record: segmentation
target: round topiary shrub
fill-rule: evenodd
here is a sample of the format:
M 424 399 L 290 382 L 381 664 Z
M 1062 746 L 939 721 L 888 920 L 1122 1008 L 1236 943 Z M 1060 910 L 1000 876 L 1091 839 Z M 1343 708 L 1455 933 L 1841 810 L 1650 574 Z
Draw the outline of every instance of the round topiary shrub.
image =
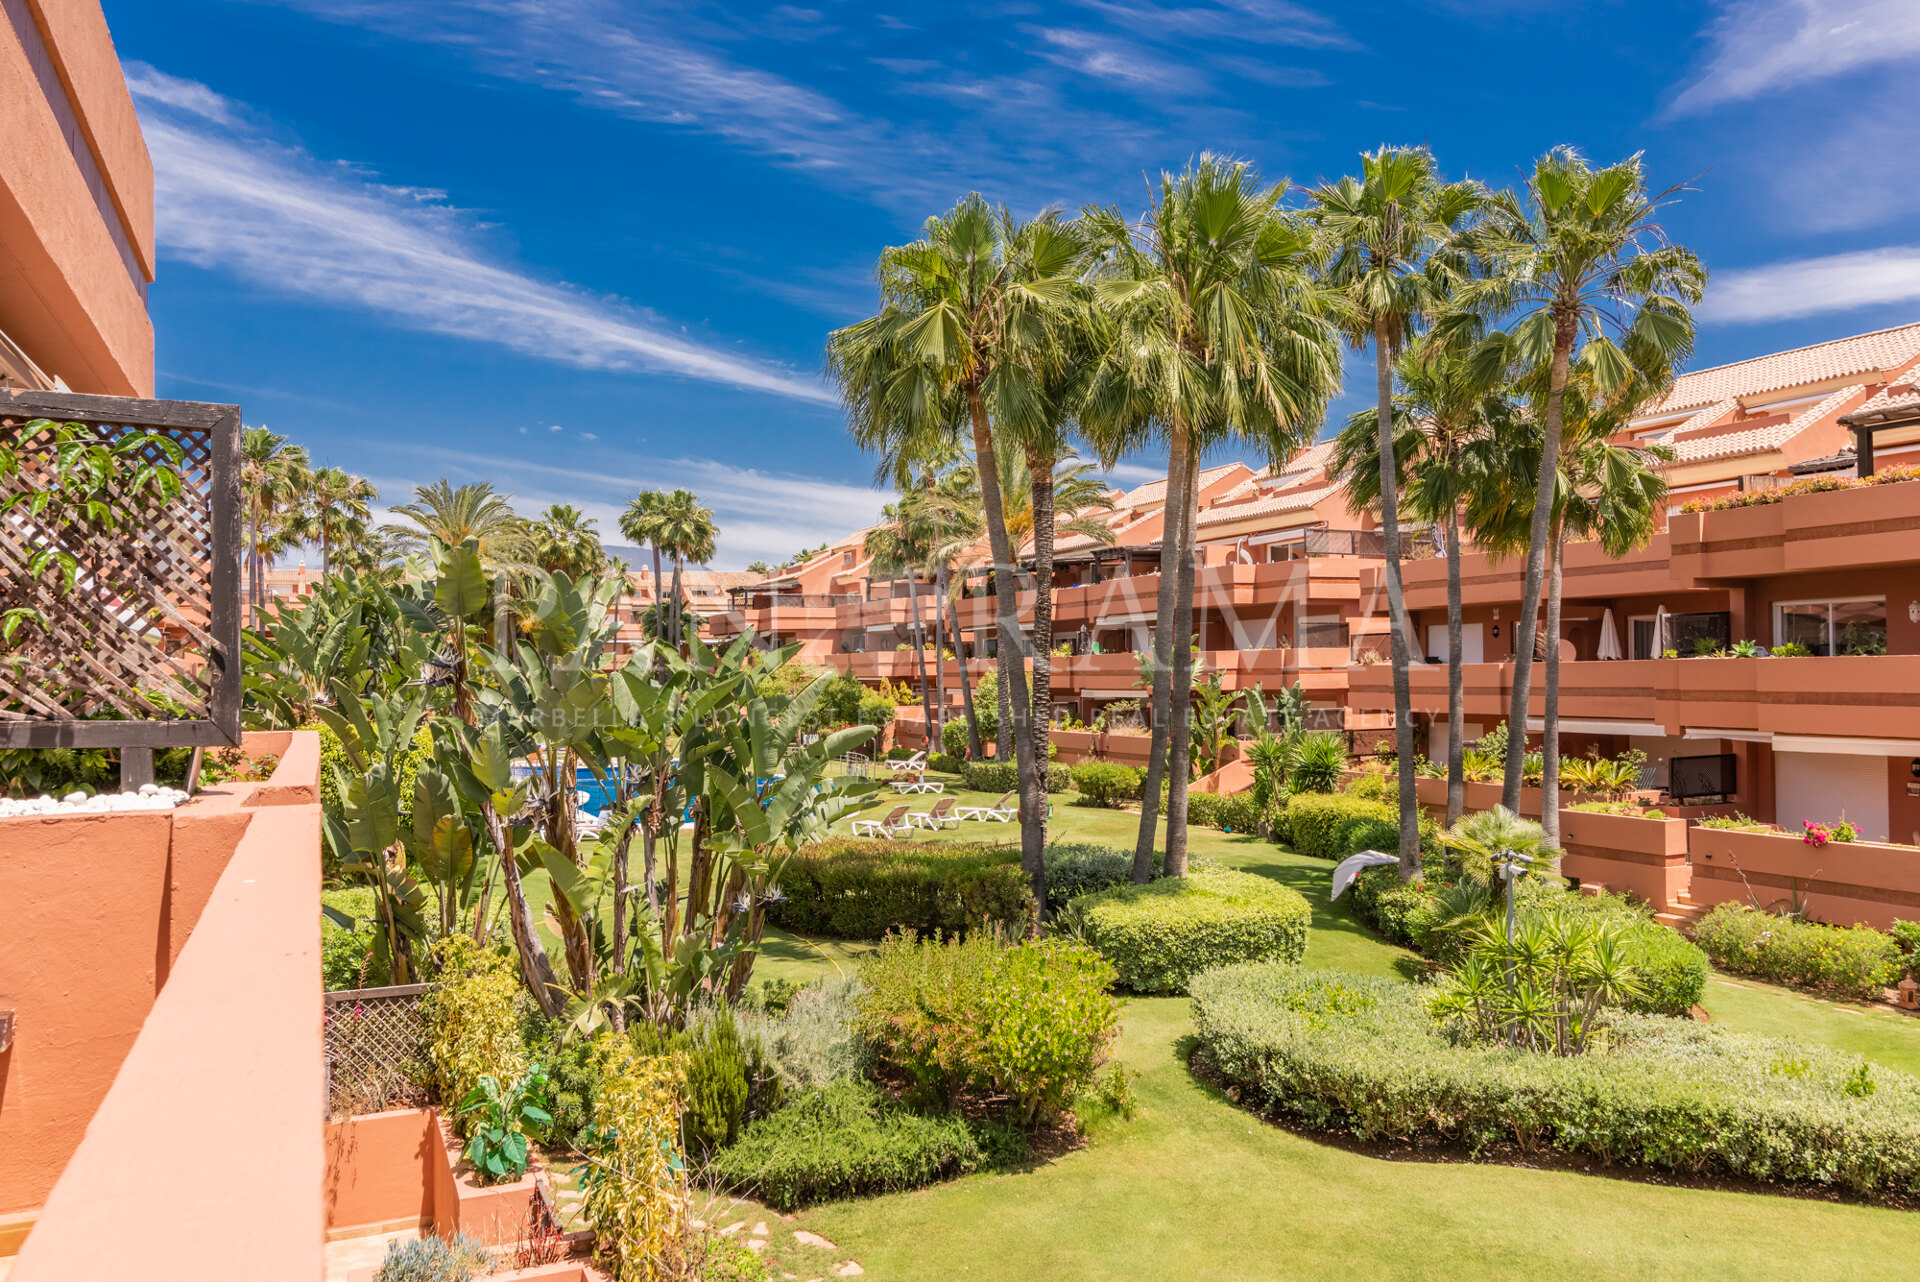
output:
M 1297 964 L 1304 956 L 1311 912 L 1306 900 L 1296 891 L 1264 877 L 1205 866 L 1182 878 L 1167 878 L 1143 885 L 1125 884 L 1075 900 L 1069 908 L 1080 919 L 1085 937 L 1117 970 L 1119 983 L 1137 993 L 1183 993 L 1192 977 L 1211 968 L 1244 961 L 1263 960 Z

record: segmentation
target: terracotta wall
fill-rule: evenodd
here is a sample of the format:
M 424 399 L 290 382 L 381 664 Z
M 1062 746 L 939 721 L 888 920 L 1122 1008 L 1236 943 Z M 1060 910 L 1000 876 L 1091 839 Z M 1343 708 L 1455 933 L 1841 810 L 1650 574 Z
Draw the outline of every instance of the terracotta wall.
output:
M 311 804 L 257 806 L 143 1025 L 15 1263 L 8 1282 L 80 1282 L 137 1277 L 182 1277 L 229 1282 L 263 1278 L 319 1278 L 323 1264 L 322 1034 L 319 995 L 320 807 Z M 86 858 L 96 881 L 111 879 L 114 852 L 94 850 Z
M 331 1237 L 417 1226 L 433 1219 L 435 1170 L 443 1164 L 437 1141 L 437 1121 L 432 1109 L 404 1109 L 332 1121 L 326 1125 L 324 1190 L 326 1226 Z
M 153 331 L 142 295 L 105 219 L 112 216 L 141 258 L 134 271 L 151 280 L 153 184 L 150 162 L 98 0 L 27 0 L 34 22 L 25 44 L 10 21 L 0 21 L 0 199 L 0 326 L 50 375 L 62 377 L 74 391 L 137 396 L 153 395 Z M 42 46 L 50 60 L 55 86 L 112 198 L 104 215 L 76 158 L 60 115 L 49 103 L 38 68 Z
M 0 819 L 0 1008 L 16 1011 L 17 1031 L 12 1049 L 0 1055 L 0 1215 L 30 1211 L 42 1203 L 74 1151 L 170 977 L 235 853 L 262 808 L 317 803 L 318 735 L 281 733 L 277 736 L 246 736 L 250 752 L 278 749 L 279 765 L 270 781 L 207 789 L 176 811 Z

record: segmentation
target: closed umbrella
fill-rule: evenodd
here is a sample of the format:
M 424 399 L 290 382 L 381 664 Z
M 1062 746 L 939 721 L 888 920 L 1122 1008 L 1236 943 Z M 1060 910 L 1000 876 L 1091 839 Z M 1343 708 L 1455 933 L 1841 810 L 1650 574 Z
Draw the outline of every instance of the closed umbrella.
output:
M 1665 607 L 1662 605 L 1657 607 L 1653 622 L 1652 657 L 1658 658 L 1663 657 L 1667 627 L 1668 613 Z
M 1603 613 L 1596 657 L 1601 660 L 1618 660 L 1623 658 L 1622 650 L 1613 612 L 1610 608 L 1606 608 Z
M 1330 900 L 1337 900 L 1348 888 L 1360 872 L 1369 867 L 1397 864 L 1399 856 L 1367 849 L 1349 856 L 1336 867 L 1333 874 Z

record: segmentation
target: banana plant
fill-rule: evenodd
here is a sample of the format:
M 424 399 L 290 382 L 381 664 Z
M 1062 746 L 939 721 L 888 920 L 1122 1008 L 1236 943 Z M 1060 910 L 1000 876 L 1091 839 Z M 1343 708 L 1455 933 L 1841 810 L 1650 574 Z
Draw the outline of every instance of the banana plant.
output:
M 710 874 L 689 883 L 688 924 L 694 928 L 696 912 L 702 914 L 712 947 L 733 946 L 725 989 L 728 999 L 737 999 L 745 986 L 764 933 L 766 909 L 778 893 L 775 884 L 779 864 L 797 847 L 824 836 L 834 821 L 864 805 L 880 786 L 877 781 L 827 777 L 827 763 L 866 743 L 878 731 L 872 726 L 847 727 L 800 746 L 796 742 L 831 677 L 824 673 L 777 708 L 758 694 L 745 705 L 743 717 L 721 726 L 706 750 L 705 779 L 712 835 L 709 846 L 721 857 L 710 862 Z
M 375 944 L 395 984 L 413 983 L 417 975 L 412 946 L 427 936 L 423 915 L 427 895 L 409 873 L 401 844 L 401 800 L 397 785 L 399 756 L 410 750 L 426 708 L 419 693 L 357 695 L 345 681 L 334 682 L 333 705 L 315 710 L 339 739 L 349 766 L 333 766 L 340 803 L 340 813 L 325 816 L 326 837 L 344 871 L 365 877 L 375 890 L 376 918 L 380 927 Z

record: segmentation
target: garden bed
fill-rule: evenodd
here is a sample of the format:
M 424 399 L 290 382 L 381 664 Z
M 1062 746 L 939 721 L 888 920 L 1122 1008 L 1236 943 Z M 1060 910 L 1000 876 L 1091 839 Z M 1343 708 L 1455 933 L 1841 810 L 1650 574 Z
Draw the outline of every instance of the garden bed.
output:
M 1305 954 L 1311 911 L 1301 894 L 1266 878 L 1219 868 L 1199 867 L 1184 878 L 1159 880 L 1143 886 L 1128 884 L 1076 900 L 1071 906 L 1083 925 L 1085 938 L 1117 969 L 1120 985 L 1140 993 L 1181 993 L 1192 977 L 1214 966 L 1259 959 L 1297 965 Z
M 1409 1144 L 1478 1156 L 1510 1146 L 1522 1154 L 1576 1155 L 1593 1164 L 1754 1181 L 1763 1187 L 1810 1186 L 1910 1206 L 1920 1192 L 1920 1080 L 1872 1067 L 1857 1056 L 1775 1039 L 1730 1034 L 1685 1021 L 1645 1016 L 1619 1016 L 1607 1051 L 1564 1057 L 1456 1040 L 1431 1017 L 1422 989 L 1392 980 L 1256 963 L 1213 971 L 1193 983 L 1198 1048 L 1204 1064 L 1256 1111 L 1369 1142 Z
M 1696 827 L 1690 832 L 1691 900 L 1705 908 L 1724 902 L 1741 902 L 1764 909 L 1779 908 L 1804 911 L 1811 918 L 1842 925 L 1865 923 L 1885 931 L 1897 919 L 1920 920 L 1920 849 L 1862 842 L 1833 842 L 1818 847 L 1807 844 L 1799 834 Z

